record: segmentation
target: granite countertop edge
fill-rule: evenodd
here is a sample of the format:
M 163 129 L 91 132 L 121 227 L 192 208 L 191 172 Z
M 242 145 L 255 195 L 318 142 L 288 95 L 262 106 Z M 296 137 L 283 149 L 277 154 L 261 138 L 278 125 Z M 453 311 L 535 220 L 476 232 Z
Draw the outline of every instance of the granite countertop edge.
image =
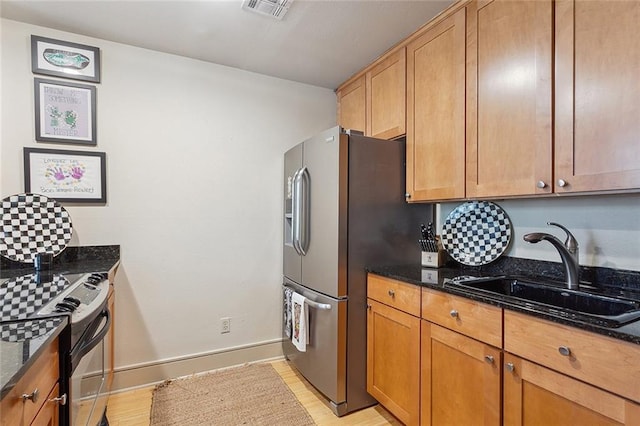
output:
M 444 285 L 444 279 L 464 275 L 460 270 L 453 268 L 446 268 L 434 269 L 423 267 L 419 265 L 403 265 L 399 266 L 372 266 L 364 268 L 367 272 L 393 279 L 463 297 L 502 308 L 526 314 L 538 318 L 592 332 L 598 334 L 640 345 L 640 319 L 617 328 L 611 328 L 583 322 L 570 318 L 560 317 L 535 308 L 523 306 L 499 295 L 486 296 L 460 288 Z M 426 282 L 422 280 L 422 271 L 438 276 L 437 282 Z
M 47 347 L 59 336 L 67 329 L 68 321 L 67 315 L 62 315 L 59 317 L 61 321 L 53 330 L 49 332 L 47 339 L 40 343 L 35 352 L 29 356 L 25 362 L 15 372 L 2 386 L 0 393 L 0 399 L 2 399 L 10 393 L 19 381 L 31 367 Z M 42 319 L 43 323 L 48 319 Z

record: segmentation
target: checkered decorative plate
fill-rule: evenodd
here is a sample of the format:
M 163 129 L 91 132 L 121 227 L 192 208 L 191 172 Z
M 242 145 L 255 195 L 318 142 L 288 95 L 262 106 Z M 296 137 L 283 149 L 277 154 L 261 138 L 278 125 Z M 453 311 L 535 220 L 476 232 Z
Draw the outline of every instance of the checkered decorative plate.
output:
M 29 274 L 8 280 L 0 285 L 0 299 L 2 302 L 0 313 L 0 320 L 4 321 L 11 320 L 25 319 L 27 318 L 50 300 L 68 287 L 71 283 L 62 275 L 53 275 L 51 281 L 47 282 L 40 282 L 38 274 Z
M 496 204 L 485 201 L 470 201 L 459 206 L 450 213 L 444 223 L 442 231 L 442 242 L 444 247 L 454 260 L 466 265 L 474 266 L 485 265 L 495 260 L 502 255 L 510 243 L 512 232 L 511 223 L 506 213 Z
M 33 263 L 36 254 L 46 252 L 51 253 L 55 256 L 65 249 L 72 236 L 72 228 L 71 219 L 67 211 L 54 200 L 38 194 L 16 194 L 3 199 L 1 204 L 0 255 L 14 261 L 26 263 Z
M 0 325 L 0 339 L 9 342 L 21 342 L 38 337 L 53 330 L 60 323 L 60 319 L 54 318 L 49 319 L 29 320 L 22 322 L 18 322 Z

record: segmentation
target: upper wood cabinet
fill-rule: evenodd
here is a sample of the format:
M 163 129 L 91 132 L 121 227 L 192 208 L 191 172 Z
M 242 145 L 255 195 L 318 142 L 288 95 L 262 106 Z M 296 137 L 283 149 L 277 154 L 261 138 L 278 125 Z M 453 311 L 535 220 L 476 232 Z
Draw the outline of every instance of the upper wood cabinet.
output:
M 640 1 L 571 1 L 561 0 L 556 2 L 556 79 L 555 166 L 556 192 L 563 193 L 586 191 L 631 189 L 640 188 L 640 54 L 638 31 L 640 24 Z
M 354 81 L 338 89 L 337 93 L 338 106 L 337 110 L 338 114 L 338 124 L 345 129 L 357 130 L 366 133 L 366 102 L 365 75 Z
M 550 0 L 530 1 L 473 1 L 467 7 L 467 108 L 466 127 L 467 169 L 466 190 L 468 198 L 541 194 L 551 192 L 552 168 L 552 68 L 553 4 Z
M 465 10 L 461 9 L 435 26 L 428 29 L 413 41 L 407 45 L 407 142 L 406 183 L 407 201 L 411 202 L 463 198 L 465 193 Z
M 391 53 L 383 60 L 369 69 L 366 73 L 366 119 L 367 126 L 366 135 L 383 139 L 392 139 L 405 134 L 406 120 L 406 52 L 404 47 Z
M 362 131 L 365 135 L 382 139 L 393 139 L 405 134 L 406 122 L 406 49 L 402 47 L 391 52 L 367 69 L 365 73 L 354 80 L 338 88 L 337 92 L 338 108 L 338 124 L 344 128 Z

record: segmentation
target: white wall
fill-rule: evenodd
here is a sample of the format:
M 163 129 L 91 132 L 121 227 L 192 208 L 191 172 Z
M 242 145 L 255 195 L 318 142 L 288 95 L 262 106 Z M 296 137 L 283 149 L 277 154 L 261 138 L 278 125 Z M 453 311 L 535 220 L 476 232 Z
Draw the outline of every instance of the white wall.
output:
M 505 255 L 514 257 L 536 259 L 560 262 L 559 254 L 553 246 L 546 242 L 531 244 L 523 241 L 524 234 L 532 232 L 548 232 L 565 241 L 564 232 L 558 228 L 545 225 L 548 221 L 559 223 L 568 228 L 579 242 L 580 258 L 580 265 L 595 266 L 640 271 L 640 194 L 621 195 L 562 197 L 514 200 L 498 200 L 494 202 L 505 210 L 513 224 L 513 240 Z M 442 224 L 450 212 L 461 203 L 445 203 L 440 206 L 439 222 Z
M 281 235 L 283 151 L 317 132 L 335 125 L 336 99 L 332 91 L 167 54 L 10 21 L 1 20 L 2 124 L 0 154 L 0 197 L 23 191 L 22 147 L 95 150 L 107 152 L 107 206 L 66 205 L 74 223 L 73 245 L 121 244 L 122 263 L 117 276 L 116 369 L 281 339 Z M 98 146 L 89 148 L 34 142 L 33 79 L 30 62 L 30 34 L 97 46 L 102 49 L 102 81 L 97 87 Z M 231 317 L 231 334 L 220 335 L 220 317 Z

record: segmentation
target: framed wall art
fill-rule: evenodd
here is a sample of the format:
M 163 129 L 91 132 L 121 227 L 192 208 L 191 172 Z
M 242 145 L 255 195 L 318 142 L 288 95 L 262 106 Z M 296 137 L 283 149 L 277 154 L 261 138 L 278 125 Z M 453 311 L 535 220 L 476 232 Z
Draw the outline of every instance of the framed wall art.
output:
M 96 87 L 92 86 L 35 78 L 34 81 L 36 141 L 80 144 L 85 145 L 96 145 Z
M 31 40 L 32 73 L 99 83 L 100 81 L 100 48 L 79 44 L 32 35 Z
M 102 152 L 77 151 L 31 148 L 25 147 L 23 151 L 24 155 L 24 168 L 25 192 L 41 194 L 61 201 L 89 203 L 106 203 L 106 154 Z

